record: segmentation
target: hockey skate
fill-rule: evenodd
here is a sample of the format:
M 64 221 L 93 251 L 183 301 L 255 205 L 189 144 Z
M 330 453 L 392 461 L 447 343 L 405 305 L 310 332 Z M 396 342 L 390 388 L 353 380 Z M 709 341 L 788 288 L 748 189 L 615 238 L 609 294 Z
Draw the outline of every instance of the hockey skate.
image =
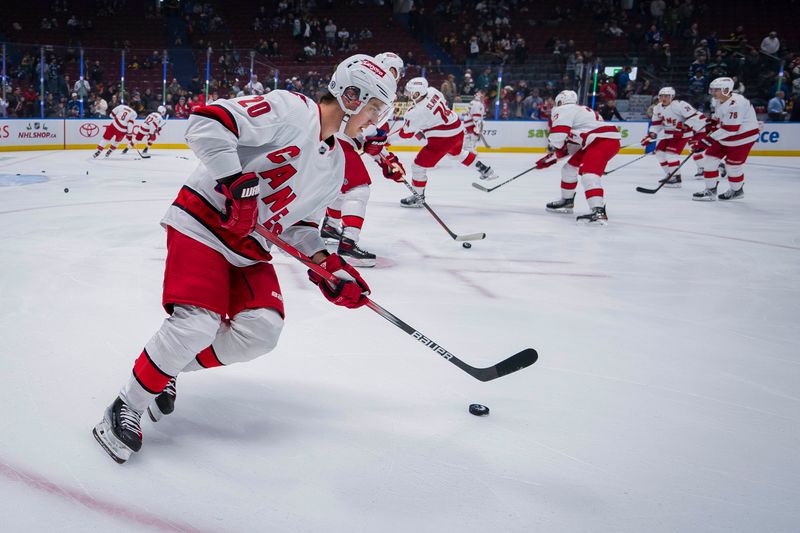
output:
M 704 179 L 704 171 L 702 168 L 698 168 L 697 172 L 695 173 L 694 178 L 696 180 L 700 180 Z
M 715 187 L 698 192 L 694 193 L 691 200 L 700 201 L 715 201 L 716 199 L 717 185 Z
M 129 150 L 129 147 L 124 148 L 121 152 L 121 155 L 125 155 Z
M 589 225 L 600 225 L 605 226 L 608 222 L 608 218 L 606 212 L 605 207 L 594 207 L 592 212 L 587 214 L 576 217 L 576 223 L 583 223 Z
M 322 226 L 320 230 L 320 234 L 321 238 L 327 241 L 338 241 L 342 238 L 341 230 L 335 227 L 328 223 L 328 218 L 327 215 L 323 221 Z
M 680 188 L 682 183 L 682 178 L 680 174 L 678 174 L 665 181 L 664 186 L 666 188 Z
M 106 152 L 104 157 L 107 158 L 110 156 L 113 151 L 114 150 L 110 149 Z
M 148 154 L 149 146 L 146 146 L 141 153 L 143 156 L 147 154 Z
M 490 167 L 479 161 L 475 164 L 480 174 L 480 179 L 482 180 L 489 181 L 497 179 L 499 177 Z
M 422 208 L 425 201 L 425 196 L 424 191 L 420 193 L 415 193 L 407 197 L 400 200 L 401 206 L 409 208 Z
M 172 413 L 174 410 L 176 395 L 176 378 L 172 378 L 167 384 L 164 389 L 154 400 L 148 408 L 147 411 L 150 418 L 153 422 L 158 422 L 162 417 Z
M 563 198 L 546 204 L 546 210 L 550 212 L 570 214 L 573 212 L 574 206 L 574 195 L 570 198 Z
M 722 201 L 732 200 L 739 199 L 744 197 L 743 187 L 738 190 L 734 191 L 733 189 L 729 189 L 723 193 L 718 196 L 718 199 Z
M 374 267 L 376 263 L 376 255 L 362 249 L 351 239 L 343 236 L 340 242 L 337 253 L 346 259 L 352 266 L 367 268 Z
M 95 159 L 100 155 L 101 151 L 102 150 L 98 150 L 92 155 L 93 159 Z
M 94 437 L 103 448 L 117 463 L 122 464 L 130 458 L 131 454 L 140 450 L 142 445 L 142 435 L 140 425 L 140 413 L 133 410 L 118 396 L 115 401 L 106 409 L 103 419 L 94 427 L 93 432 Z

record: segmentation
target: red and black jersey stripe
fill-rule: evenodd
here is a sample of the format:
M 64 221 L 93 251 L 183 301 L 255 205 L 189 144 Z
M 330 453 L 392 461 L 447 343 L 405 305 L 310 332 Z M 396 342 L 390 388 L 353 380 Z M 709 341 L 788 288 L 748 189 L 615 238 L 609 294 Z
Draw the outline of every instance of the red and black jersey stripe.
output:
M 233 114 L 226 108 L 218 105 L 210 104 L 211 105 L 202 106 L 194 110 L 191 114 L 202 116 L 217 121 L 234 134 L 238 139 L 239 135 L 239 129 Z

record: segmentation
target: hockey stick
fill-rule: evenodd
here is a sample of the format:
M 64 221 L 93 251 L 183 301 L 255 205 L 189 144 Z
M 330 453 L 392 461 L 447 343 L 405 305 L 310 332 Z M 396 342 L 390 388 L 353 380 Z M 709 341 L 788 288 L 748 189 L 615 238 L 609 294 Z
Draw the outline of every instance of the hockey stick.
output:
M 531 171 L 537 168 L 534 166 L 503 182 L 497 185 L 488 188 L 478 183 L 473 182 L 472 186 L 477 189 L 487 193 L 495 190 L 526 174 Z
M 694 153 L 690 153 L 687 157 L 682 160 L 678 167 L 674 170 L 667 176 L 659 181 L 661 182 L 656 189 L 650 189 L 646 188 L 637 186 L 636 189 L 638 192 L 648 194 L 654 194 L 660 190 L 680 169 L 689 159 L 691 159 Z
M 142 159 L 146 159 L 152 157 L 148 154 L 146 155 L 140 152 L 138 148 L 134 145 L 134 148 L 138 154 Z
M 650 152 L 638 157 L 635 159 L 624 164 L 604 173 L 603 175 L 607 175 L 612 173 L 623 168 L 636 162 L 646 157 L 652 153 L 654 152 Z
M 481 132 L 479 136 L 482 142 L 486 148 L 491 149 L 493 148 L 490 146 L 486 140 L 486 139 L 482 132 Z
M 475 233 L 459 235 L 453 232 L 435 212 L 423 199 L 422 204 L 433 217 L 450 236 L 454 240 L 459 242 L 466 241 L 481 240 L 486 238 L 486 233 Z M 404 177 L 401 182 L 414 194 L 418 194 L 417 193 Z
M 539 358 L 536 349 L 527 348 L 492 366 L 484 368 L 473 367 L 460 359 L 446 349 L 369 298 L 367 298 L 366 306 L 432 350 L 436 353 L 476 379 L 485 382 L 510 374 L 533 364 Z M 338 285 L 342 280 L 315 263 L 309 258 L 296 249 L 262 226 L 257 225 L 255 231 L 276 246 L 305 265 L 333 286 Z

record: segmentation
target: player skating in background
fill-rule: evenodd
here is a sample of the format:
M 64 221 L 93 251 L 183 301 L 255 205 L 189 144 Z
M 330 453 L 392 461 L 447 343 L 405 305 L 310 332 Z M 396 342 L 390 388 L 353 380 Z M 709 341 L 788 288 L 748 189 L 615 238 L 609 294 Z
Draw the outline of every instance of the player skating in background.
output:
M 343 155 L 334 136 L 346 115 L 352 123 L 364 126 L 377 121 L 394 99 L 397 83 L 372 58 L 345 61 L 338 65 L 320 105 L 302 95 L 283 90 L 213 102 L 194 111 L 187 126 L 186 141 L 200 161 L 161 222 L 167 228 L 167 253 L 162 303 L 170 314 L 135 361 L 132 374 L 93 431 L 95 438 L 116 462 L 123 463 L 142 446 L 140 418 L 146 409 L 154 422 L 174 410 L 176 377 L 179 373 L 247 361 L 273 350 L 283 327 L 284 310 L 281 292 L 265 237 L 253 232 L 257 223 L 274 232 L 343 281 L 334 287 L 311 271 L 309 277 L 333 304 L 354 308 L 365 304 L 369 288 L 358 272 L 337 254 L 328 255 L 316 226 L 326 207 L 339 193 L 343 178 Z
M 340 195 L 327 210 L 320 232 L 323 238 L 338 241 L 338 254 L 344 257 L 355 266 L 368 267 L 375 267 L 376 255 L 357 246 L 365 218 L 371 183 L 368 171 L 360 154 L 361 149 L 374 158 L 381 168 L 385 177 L 395 180 L 402 179 L 403 169 L 397 157 L 386 149 L 387 135 L 389 127 L 388 122 L 382 120 L 379 127 L 373 125 L 360 132 L 348 124 L 345 130 L 345 138 L 341 140 L 342 148 L 345 154 L 345 179 Z M 390 72 L 397 82 L 403 76 L 404 64 L 401 58 L 393 53 L 387 52 L 376 55 L 375 59 Z M 393 105 L 387 108 L 387 117 L 391 116 Z
M 403 207 L 421 208 L 425 199 L 425 191 L 428 169 L 434 168 L 445 155 L 450 156 L 467 167 L 475 166 L 482 180 L 492 180 L 498 177 L 491 168 L 477 159 L 477 153 L 463 149 L 464 139 L 463 125 L 457 114 L 448 108 L 444 96 L 437 90 L 429 87 L 426 79 L 420 77 L 409 80 L 406 84 L 405 92 L 413 105 L 405 113 L 403 122 L 398 134 L 402 138 L 426 138 L 426 143 L 415 158 L 412 167 L 412 186 L 415 192 L 410 196 L 399 201 Z
M 468 111 L 463 121 L 465 129 L 464 150 L 475 152 L 483 129 L 483 122 L 485 114 L 484 93 L 480 89 L 475 92 L 474 99 L 470 101 Z
M 620 148 L 620 134 L 615 126 L 604 123 L 603 119 L 594 110 L 577 104 L 577 93 L 567 90 L 559 93 L 556 97 L 549 124 L 548 149 L 553 150 L 536 162 L 536 168 L 542 169 L 555 164 L 558 159 L 571 155 L 561 170 L 561 185 L 562 199 L 547 203 L 546 210 L 553 212 L 573 213 L 575 189 L 580 178 L 591 213 L 577 217 L 577 221 L 589 224 L 606 225 L 607 219 L 601 177 L 609 160 L 616 155 Z
M 687 102 L 675 99 L 675 90 L 671 87 L 662 87 L 658 94 L 659 103 L 654 107 L 648 135 L 643 138 L 641 143 L 644 147 L 656 140 L 655 155 L 665 175 L 669 176 L 679 167 L 681 153 L 691 137 L 703 131 L 707 123 L 706 117 Z M 680 187 L 682 182 L 681 174 L 677 172 L 665 183 L 664 187 Z
M 145 142 L 146 146 L 141 153 L 144 157 L 147 154 L 150 148 L 157 138 L 166 122 L 165 118 L 167 110 L 164 106 L 159 106 L 157 112 L 150 113 L 145 119 L 143 123 L 136 128 L 133 137 L 133 142 L 138 143 Z M 136 145 L 131 143 L 120 153 L 126 154 L 131 147 Z
M 105 130 L 101 141 L 98 145 L 96 151 L 93 155 L 93 158 L 97 158 L 103 150 L 107 144 L 111 144 L 104 156 L 108 158 L 126 136 L 129 143 L 132 142 L 132 132 L 136 117 L 136 112 L 128 106 L 122 104 L 115 107 L 110 114 L 111 123 L 105 126 Z
M 759 126 L 754 108 L 748 99 L 741 95 L 733 93 L 734 83 L 730 77 L 715 78 L 709 86 L 709 93 L 716 102 L 716 108 L 713 119 L 715 126 L 707 135 L 700 135 L 693 143 L 693 150 L 705 152 L 703 160 L 705 190 L 693 194 L 692 200 L 705 201 L 740 199 L 744 196 L 743 186 L 744 182 L 744 165 L 751 150 L 758 138 Z M 718 166 L 723 160 L 730 188 L 718 196 L 716 195 L 719 176 Z

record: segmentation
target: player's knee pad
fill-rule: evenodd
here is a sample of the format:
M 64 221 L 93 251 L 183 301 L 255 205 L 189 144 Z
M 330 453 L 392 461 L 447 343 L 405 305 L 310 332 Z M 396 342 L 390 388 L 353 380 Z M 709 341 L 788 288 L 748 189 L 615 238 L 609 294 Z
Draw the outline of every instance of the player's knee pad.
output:
M 420 166 L 414 162 L 412 165 L 412 170 L 411 174 L 413 180 L 418 181 L 427 181 L 427 168 Z
M 595 189 L 602 188 L 600 176 L 596 174 L 588 173 L 581 175 L 581 183 L 585 191 Z
M 579 168 L 568 163 L 567 163 L 562 166 L 561 171 L 562 182 L 572 183 L 577 182 L 578 176 Z
M 663 167 L 668 160 L 669 154 L 667 151 L 663 150 L 656 150 L 655 153 L 656 158 Z
M 706 152 L 703 156 L 702 160 L 698 162 L 698 166 L 699 166 L 705 169 L 716 169 L 720 162 L 720 158 L 713 156 L 709 156 Z
M 201 307 L 175 304 L 172 315 L 163 322 L 161 327 L 146 345 L 146 350 L 158 367 L 170 375 L 176 375 L 202 350 L 211 344 L 217 333 L 221 320 L 220 315 Z
M 270 308 L 246 309 L 238 314 L 230 321 L 230 329 L 218 338 L 214 343 L 214 348 L 221 362 L 225 365 L 248 361 L 272 351 L 276 346 L 283 327 L 284 321 L 278 312 Z
M 341 195 L 342 203 L 342 213 L 346 212 L 346 207 L 356 205 L 366 205 L 370 196 L 370 187 L 367 185 L 362 185 L 349 190 Z
M 744 165 L 733 165 L 726 162 L 725 167 L 728 176 L 742 176 L 744 173 Z

